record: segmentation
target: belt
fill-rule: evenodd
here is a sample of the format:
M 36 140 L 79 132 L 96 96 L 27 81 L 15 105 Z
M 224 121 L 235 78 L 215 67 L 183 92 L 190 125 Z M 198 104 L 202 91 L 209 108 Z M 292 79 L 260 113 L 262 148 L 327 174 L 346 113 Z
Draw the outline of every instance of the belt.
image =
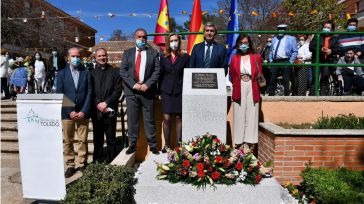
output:
M 251 76 L 246 74 L 242 74 L 241 76 L 241 80 L 245 82 L 247 82 L 251 80 Z

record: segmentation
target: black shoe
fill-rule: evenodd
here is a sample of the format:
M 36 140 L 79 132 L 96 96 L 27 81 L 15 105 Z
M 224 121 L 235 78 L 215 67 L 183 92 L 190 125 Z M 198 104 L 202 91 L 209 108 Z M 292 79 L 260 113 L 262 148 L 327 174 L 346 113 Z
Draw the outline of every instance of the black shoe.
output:
M 69 178 L 70 177 L 76 173 L 76 171 L 74 167 L 71 167 L 67 168 L 67 169 L 65 173 L 65 178 Z
M 133 153 L 136 152 L 136 147 L 135 146 L 131 146 L 127 149 L 126 154 L 128 155 Z
M 12 98 L 8 96 L 5 96 L 0 99 L 2 100 L 6 100 Z
M 166 153 L 167 152 L 167 148 L 168 150 L 169 148 L 166 144 L 161 151 L 163 152 L 161 153 Z
M 86 166 L 81 166 L 80 168 L 79 166 L 79 171 L 82 173 L 84 173 L 85 169 L 86 171 Z
M 150 148 L 150 150 L 153 154 L 158 155 L 160 154 L 159 151 L 155 148 Z

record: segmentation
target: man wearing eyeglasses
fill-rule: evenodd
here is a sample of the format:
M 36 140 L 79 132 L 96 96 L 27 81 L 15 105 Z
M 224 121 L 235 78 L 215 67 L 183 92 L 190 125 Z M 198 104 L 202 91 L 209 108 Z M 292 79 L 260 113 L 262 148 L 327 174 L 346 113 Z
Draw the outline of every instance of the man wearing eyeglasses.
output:
M 107 63 L 108 59 L 107 51 L 103 48 L 100 48 L 95 51 L 96 61 L 95 69 L 91 71 L 91 79 L 93 90 L 93 101 L 91 111 L 91 115 L 93 127 L 93 135 L 94 145 L 93 162 L 103 162 L 110 163 L 114 158 L 115 156 L 116 124 L 117 119 L 116 114 L 118 106 L 118 101 L 122 93 L 121 86 L 121 79 L 117 70 Z M 106 135 L 106 141 L 107 145 L 105 158 L 103 154 L 104 134 Z
M 81 63 L 80 53 L 79 49 L 74 47 L 68 50 L 68 63 L 65 68 L 59 71 L 57 78 L 57 83 L 56 92 L 61 93 L 68 97 L 75 105 L 74 107 L 62 107 L 62 121 L 64 141 L 64 157 L 66 161 L 67 170 L 64 177 L 69 178 L 76 172 L 75 165 L 74 141 L 75 131 L 77 131 L 78 141 L 78 159 L 80 166 L 79 168 L 82 173 L 87 166 L 87 140 L 90 108 L 92 93 L 92 89 L 89 74 L 84 68 Z

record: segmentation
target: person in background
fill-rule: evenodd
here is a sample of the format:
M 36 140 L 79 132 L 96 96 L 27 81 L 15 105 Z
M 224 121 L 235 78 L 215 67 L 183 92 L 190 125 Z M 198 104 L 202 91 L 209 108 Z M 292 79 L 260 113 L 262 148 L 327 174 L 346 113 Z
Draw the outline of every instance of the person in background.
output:
M 5 94 L 4 95 L 1 99 L 1 100 L 5 100 L 10 99 L 11 96 L 9 92 L 8 79 L 9 59 L 9 55 L 6 55 L 6 53 L 7 53 L 5 49 L 1 49 L 1 54 L 0 59 L 1 65 L 0 69 L 1 83 L 1 92 Z
M 225 76 L 227 74 L 228 60 L 226 46 L 220 44 L 215 41 L 215 37 L 217 34 L 217 29 L 216 25 L 208 21 L 204 27 L 204 42 L 195 45 L 192 50 L 191 54 L 189 67 L 194 68 L 223 68 L 225 72 Z
M 159 88 L 161 95 L 163 111 L 163 130 L 165 141 L 165 145 L 161 151 L 165 154 L 170 146 L 170 132 L 172 120 L 173 115 L 175 117 L 176 129 L 176 143 L 181 142 L 182 138 L 182 98 L 183 78 L 183 74 L 184 68 L 188 68 L 189 64 L 189 55 L 182 53 L 182 45 L 181 36 L 174 34 L 170 34 L 167 38 L 164 53 L 160 57 L 160 67 L 161 65 L 159 84 Z
M 89 62 L 88 65 L 88 70 L 91 71 L 95 69 L 96 65 L 96 61 L 95 56 L 92 55 L 88 57 L 87 61 Z
M 308 81 L 308 71 L 309 67 L 305 66 L 301 66 L 303 67 L 295 67 L 294 70 L 294 79 L 295 84 L 294 85 L 295 89 L 295 93 L 293 95 L 301 96 L 305 96 L 307 91 Z M 310 64 L 311 62 L 312 54 L 309 50 L 309 43 L 307 40 L 307 36 L 305 35 L 298 35 L 298 53 L 296 62 L 299 64 Z
M 20 93 L 24 93 L 27 85 L 27 75 L 28 71 L 27 70 L 25 66 L 24 68 L 24 58 L 22 57 L 18 57 L 17 59 L 16 57 L 15 69 L 12 75 L 10 80 L 10 84 L 12 87 L 15 93 L 12 99 L 15 100 L 16 98 L 16 94 Z
M 283 33 L 279 34 L 272 39 L 272 46 L 270 50 L 269 57 L 269 63 L 288 63 L 293 64 L 296 58 L 298 50 L 297 45 L 297 41 L 295 37 Z M 284 95 L 287 96 L 290 94 L 290 88 L 291 72 L 292 68 L 289 66 L 284 66 L 280 67 L 271 67 L 270 70 L 271 75 L 270 82 L 268 89 L 270 96 L 274 96 L 277 85 L 277 78 L 282 71 L 283 77 Z M 282 24 L 277 26 L 277 31 L 285 31 L 288 25 Z
M 337 62 L 336 56 L 338 52 L 338 43 L 337 38 L 329 32 L 335 31 L 335 24 L 331 21 L 326 21 L 323 25 L 322 31 L 328 34 L 320 35 L 320 50 L 319 63 L 327 63 L 329 64 Z M 329 78 L 334 72 L 334 68 L 326 67 L 320 67 L 320 96 L 327 96 L 329 93 Z M 312 62 L 316 62 L 316 37 L 315 36 L 309 45 L 309 50 L 313 53 L 312 58 Z M 315 80 L 315 72 L 314 67 L 312 71 L 313 77 L 313 83 Z M 311 86 L 310 95 L 314 95 L 313 85 Z
M 85 70 L 81 63 L 80 52 L 78 48 L 73 47 L 68 50 L 68 63 L 65 68 L 60 70 L 57 77 L 57 87 L 56 92 L 63 94 L 71 100 L 76 105 L 73 107 L 62 107 L 62 122 L 64 141 L 64 159 L 65 159 L 67 168 L 65 173 L 65 177 L 68 178 L 72 176 L 76 171 L 75 166 L 75 162 L 74 141 L 75 131 L 77 131 L 78 141 L 78 154 L 79 169 L 82 173 L 87 165 L 87 156 L 88 150 L 87 141 L 89 120 L 92 97 L 92 86 L 89 74 L 89 72 Z
M 339 53 L 340 57 L 346 56 L 346 52 L 348 48 L 352 48 L 353 49 L 355 53 L 355 57 L 361 59 L 363 58 L 364 46 L 364 36 L 360 34 L 354 34 L 357 30 L 358 24 L 358 19 L 356 18 L 349 18 L 346 24 L 346 29 L 348 34 L 340 34 L 338 37 L 339 49 Z
M 234 136 L 233 143 L 239 146 L 243 143 L 247 143 L 251 146 L 254 144 L 258 143 L 258 127 L 259 107 L 259 103 L 261 99 L 259 92 L 258 74 L 262 74 L 262 59 L 260 54 L 254 54 L 253 45 L 249 35 L 240 34 L 236 42 L 236 53 L 233 57 L 230 64 L 230 69 L 229 71 L 233 87 L 232 95 L 234 115 L 233 133 Z
M 351 95 L 352 89 L 354 86 L 356 91 L 360 96 L 364 90 L 364 72 L 363 72 L 361 67 L 337 67 L 336 73 L 338 77 L 338 79 L 344 86 L 344 95 Z M 339 58 L 338 64 L 360 64 L 360 62 L 358 58 L 353 55 L 355 55 L 355 51 L 353 47 L 349 47 L 346 52 L 344 56 Z
M 140 112 L 142 111 L 143 113 L 145 132 L 149 145 L 150 151 L 154 154 L 159 154 L 157 148 L 155 119 L 154 118 L 154 109 L 155 97 L 157 93 L 156 85 L 159 78 L 160 68 L 160 64 L 158 51 L 155 50 L 147 45 L 147 34 L 146 30 L 142 28 L 138 28 L 134 34 L 136 46 L 125 51 L 124 52 L 123 58 L 120 70 L 120 75 L 124 83 L 124 88 L 127 106 L 128 126 L 128 133 L 130 145 L 125 154 L 130 154 L 136 151 L 136 146 L 140 128 L 139 121 Z
M 120 98 L 122 92 L 121 88 L 122 84 L 121 79 L 118 73 L 118 69 L 115 69 L 107 63 L 108 59 L 107 51 L 103 48 L 99 48 L 95 51 L 97 64 L 95 70 L 91 70 L 90 75 L 91 76 L 93 101 L 91 111 L 91 115 L 93 127 L 94 150 L 93 157 L 93 162 L 103 162 L 110 163 L 115 158 L 116 150 L 115 142 L 116 140 L 116 129 L 117 117 L 116 113 L 118 109 L 119 98 Z M 106 135 L 106 159 L 103 154 L 104 139 L 104 135 Z
M 27 89 L 28 93 L 35 93 L 35 86 L 34 73 L 34 69 L 33 60 L 31 56 L 26 56 L 24 62 L 24 66 L 26 67 L 27 71 Z
M 65 58 L 59 54 L 56 47 L 53 47 L 51 50 L 52 54 L 49 59 L 50 66 L 47 72 L 47 80 L 50 79 L 51 81 L 50 88 L 54 90 L 56 90 L 57 76 L 59 71 L 65 68 L 66 64 Z
M 272 43 L 272 38 L 270 37 L 268 38 L 267 38 L 265 47 L 263 49 L 261 52 L 261 56 L 264 63 L 268 63 L 269 61 L 269 55 Z M 270 73 L 270 68 L 269 66 L 265 66 L 264 68 L 263 66 L 263 73 L 264 77 L 266 80 L 267 85 L 269 85 Z M 267 92 L 267 87 L 262 87 L 260 90 L 263 95 Z
M 33 56 L 33 64 L 32 62 L 34 69 L 34 78 L 36 82 L 37 87 L 36 88 L 38 92 L 46 92 L 45 88 L 46 72 L 47 69 L 46 64 L 40 52 L 36 52 Z

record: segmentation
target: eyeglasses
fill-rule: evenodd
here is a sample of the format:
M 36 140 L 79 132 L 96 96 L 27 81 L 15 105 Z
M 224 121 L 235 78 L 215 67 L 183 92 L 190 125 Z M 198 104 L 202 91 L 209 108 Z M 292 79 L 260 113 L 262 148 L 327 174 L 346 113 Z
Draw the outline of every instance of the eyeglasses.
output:
M 273 41 L 267 41 L 265 42 L 271 43 Z

